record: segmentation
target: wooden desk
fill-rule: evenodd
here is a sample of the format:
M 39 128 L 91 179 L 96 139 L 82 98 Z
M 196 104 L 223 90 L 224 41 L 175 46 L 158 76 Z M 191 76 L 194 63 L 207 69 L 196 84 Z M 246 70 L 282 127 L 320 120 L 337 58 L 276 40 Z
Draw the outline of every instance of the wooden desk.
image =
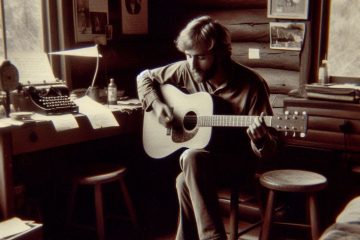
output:
M 0 212 L 3 218 L 10 218 L 14 213 L 14 194 L 12 161 L 12 157 L 16 155 L 77 143 L 124 134 L 135 133 L 141 131 L 142 113 L 142 109 L 137 109 L 130 112 L 116 111 L 113 112 L 120 126 L 98 129 L 94 130 L 86 116 L 79 114 L 75 116 L 80 128 L 60 132 L 56 132 L 51 122 L 36 122 L 27 123 L 19 127 L 12 127 L 0 130 Z
M 306 138 L 300 139 L 287 139 L 287 143 L 291 145 L 337 150 L 354 151 L 360 152 L 360 104 L 359 104 L 325 101 L 304 99 L 296 99 L 290 98 L 284 100 L 284 110 L 292 111 L 296 110 L 300 112 L 306 111 L 309 117 L 308 120 L 308 129 Z

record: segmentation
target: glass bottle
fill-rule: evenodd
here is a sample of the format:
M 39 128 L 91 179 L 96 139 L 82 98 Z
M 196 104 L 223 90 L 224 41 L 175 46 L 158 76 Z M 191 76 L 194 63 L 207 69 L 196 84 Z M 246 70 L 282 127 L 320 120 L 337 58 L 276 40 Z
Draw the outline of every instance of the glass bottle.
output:
M 328 70 L 328 64 L 327 60 L 322 60 L 322 62 L 319 68 L 318 78 L 318 82 L 323 85 L 329 83 Z
M 111 78 L 107 88 L 107 100 L 108 104 L 112 105 L 116 105 L 117 103 L 117 87 L 113 78 Z

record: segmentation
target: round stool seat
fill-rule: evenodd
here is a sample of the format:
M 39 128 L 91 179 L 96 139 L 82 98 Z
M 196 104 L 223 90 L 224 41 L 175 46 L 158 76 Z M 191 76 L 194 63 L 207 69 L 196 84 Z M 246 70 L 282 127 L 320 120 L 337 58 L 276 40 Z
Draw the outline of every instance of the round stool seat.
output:
M 125 167 L 115 164 L 100 162 L 96 164 L 91 164 L 84 166 L 80 166 L 76 169 L 74 169 L 73 176 L 73 184 L 71 194 L 69 201 L 68 226 L 70 225 L 72 217 L 75 204 L 75 197 L 77 189 L 82 185 L 91 185 L 94 189 L 94 198 L 96 214 L 96 226 L 99 240 L 105 240 L 105 223 L 103 205 L 103 201 L 102 197 L 103 191 L 102 189 L 104 184 L 114 182 L 118 182 L 121 191 L 123 195 L 124 201 L 127 208 L 131 220 L 135 228 L 137 224 L 136 214 L 135 216 L 135 210 L 133 206 L 126 186 L 124 177 L 127 169 Z
M 117 167 L 111 166 L 106 167 L 108 168 L 103 168 L 101 167 L 97 169 L 92 169 L 79 174 L 79 175 L 75 177 L 79 184 L 100 184 L 113 181 L 120 178 L 121 177 L 125 174 L 126 170 L 126 168 L 121 166 L 115 166 Z
M 309 224 L 297 224 L 286 222 L 273 222 L 275 223 L 285 225 L 309 228 L 311 231 L 312 240 L 317 240 L 319 235 L 319 230 L 317 214 L 317 210 L 315 196 L 317 192 L 325 188 L 327 184 L 327 178 L 319 174 L 309 171 L 286 169 L 281 170 L 276 170 L 263 173 L 260 178 L 260 183 L 269 190 L 267 202 L 261 235 L 261 240 L 266 240 L 270 239 L 270 230 L 273 220 L 275 209 L 275 198 L 276 192 L 287 192 L 306 193 L 307 209 L 309 220 Z
M 266 188 L 278 191 L 291 192 L 313 192 L 321 190 L 325 188 L 327 184 L 327 179 L 323 176 L 317 173 L 312 172 L 308 171 L 298 170 L 291 170 L 286 169 L 282 170 L 276 170 L 267 172 L 263 174 L 260 178 L 260 183 Z

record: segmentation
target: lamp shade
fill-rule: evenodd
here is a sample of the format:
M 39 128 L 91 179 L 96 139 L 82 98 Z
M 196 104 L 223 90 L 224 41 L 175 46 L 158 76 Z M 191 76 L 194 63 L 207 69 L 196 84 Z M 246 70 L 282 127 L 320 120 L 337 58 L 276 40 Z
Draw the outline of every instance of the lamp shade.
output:
M 97 45 L 95 45 L 93 46 L 80 48 L 67 50 L 61 51 L 51 52 L 48 54 L 53 55 L 61 55 L 70 56 L 89 57 L 102 57 L 98 50 Z

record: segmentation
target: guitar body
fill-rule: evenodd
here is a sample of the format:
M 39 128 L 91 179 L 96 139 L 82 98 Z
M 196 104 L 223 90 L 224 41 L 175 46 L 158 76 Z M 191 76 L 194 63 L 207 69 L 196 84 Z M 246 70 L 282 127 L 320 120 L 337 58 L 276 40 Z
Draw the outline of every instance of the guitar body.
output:
M 203 148 L 207 146 L 211 138 L 212 131 L 212 127 L 197 127 L 195 116 L 206 115 L 204 116 L 209 116 L 213 115 L 213 107 L 212 98 L 208 93 L 202 92 L 191 94 L 186 94 L 182 92 L 175 87 L 167 84 L 165 85 L 161 85 L 161 91 L 164 102 L 170 107 L 172 108 L 174 116 L 174 127 L 170 129 L 166 128 L 158 122 L 158 120 L 153 111 L 145 112 L 144 116 L 143 133 L 143 144 L 145 152 L 151 157 L 157 159 L 165 157 L 182 148 Z M 196 122 L 191 123 L 184 123 L 185 117 L 189 117 Z

